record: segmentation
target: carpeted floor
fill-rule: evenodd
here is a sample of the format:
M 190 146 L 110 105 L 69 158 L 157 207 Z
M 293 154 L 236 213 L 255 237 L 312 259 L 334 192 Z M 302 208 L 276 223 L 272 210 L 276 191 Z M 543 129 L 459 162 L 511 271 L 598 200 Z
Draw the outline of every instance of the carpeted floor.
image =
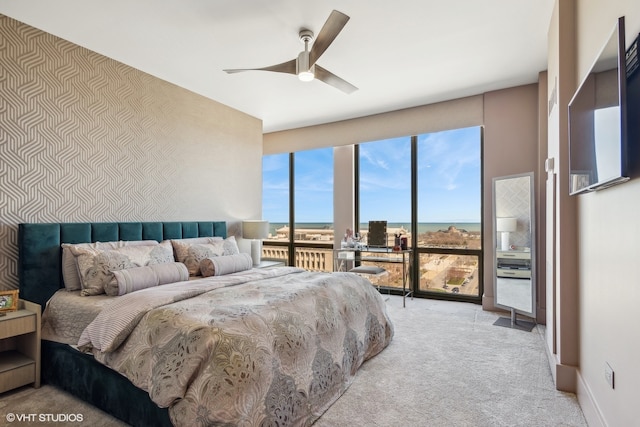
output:
M 364 426 L 371 427 L 411 427 L 415 426 L 454 427 L 547 426 L 578 427 L 587 426 L 575 395 L 555 390 L 539 325 L 530 332 L 494 326 L 499 314 L 483 311 L 479 305 L 419 299 L 407 300 L 407 308 L 402 308 L 402 297 L 391 296 L 386 305 L 395 326 L 395 336 L 390 346 L 377 356 L 363 365 L 347 392 L 315 423 L 314 427 Z M 106 414 L 48 385 L 37 389 L 26 387 L 0 395 L 0 425 L 23 426 L 117 426 L 124 425 Z M 83 422 L 40 422 L 39 414 L 80 414 Z M 10 414 L 38 414 L 32 422 L 8 421 Z

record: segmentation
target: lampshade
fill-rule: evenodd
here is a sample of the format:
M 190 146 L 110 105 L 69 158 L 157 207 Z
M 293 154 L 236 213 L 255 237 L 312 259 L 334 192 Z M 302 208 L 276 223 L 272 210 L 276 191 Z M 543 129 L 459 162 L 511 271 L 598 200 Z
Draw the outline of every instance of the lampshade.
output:
M 496 218 L 496 231 L 503 232 L 511 232 L 516 231 L 517 227 L 517 219 L 508 217 L 502 217 L 500 218 Z
M 243 232 L 243 238 L 250 239 L 264 239 L 268 237 L 269 233 L 269 222 L 261 220 L 247 220 L 242 222 Z

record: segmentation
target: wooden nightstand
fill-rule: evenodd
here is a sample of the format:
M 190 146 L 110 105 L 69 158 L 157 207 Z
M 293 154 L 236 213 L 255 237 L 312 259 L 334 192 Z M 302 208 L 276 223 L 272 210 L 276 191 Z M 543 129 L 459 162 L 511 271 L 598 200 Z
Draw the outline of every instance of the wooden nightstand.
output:
M 39 305 L 25 300 L 19 300 L 17 311 L 9 312 L 4 316 L 0 317 L 0 393 L 28 384 L 33 383 L 36 388 L 40 387 L 40 331 L 41 311 Z

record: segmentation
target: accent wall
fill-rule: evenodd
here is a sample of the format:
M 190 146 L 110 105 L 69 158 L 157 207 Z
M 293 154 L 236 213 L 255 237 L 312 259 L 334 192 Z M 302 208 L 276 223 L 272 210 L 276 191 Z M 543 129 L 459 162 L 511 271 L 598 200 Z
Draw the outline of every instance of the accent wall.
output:
M 240 220 L 261 217 L 261 201 L 262 122 L 255 118 L 0 14 L 0 289 L 17 288 L 17 229 L 20 222 L 72 222 L 225 220 L 229 222 L 229 233 L 237 236 Z

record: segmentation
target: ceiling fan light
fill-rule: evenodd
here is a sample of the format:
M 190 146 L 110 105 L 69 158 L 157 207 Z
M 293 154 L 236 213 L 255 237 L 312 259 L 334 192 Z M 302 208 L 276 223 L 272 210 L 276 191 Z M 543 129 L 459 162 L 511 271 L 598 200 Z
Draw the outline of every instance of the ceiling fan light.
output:
M 314 80 L 315 77 L 313 71 L 311 70 L 307 70 L 309 71 L 301 71 L 298 75 L 299 80 L 303 81 L 304 82 L 309 82 L 313 80 Z

